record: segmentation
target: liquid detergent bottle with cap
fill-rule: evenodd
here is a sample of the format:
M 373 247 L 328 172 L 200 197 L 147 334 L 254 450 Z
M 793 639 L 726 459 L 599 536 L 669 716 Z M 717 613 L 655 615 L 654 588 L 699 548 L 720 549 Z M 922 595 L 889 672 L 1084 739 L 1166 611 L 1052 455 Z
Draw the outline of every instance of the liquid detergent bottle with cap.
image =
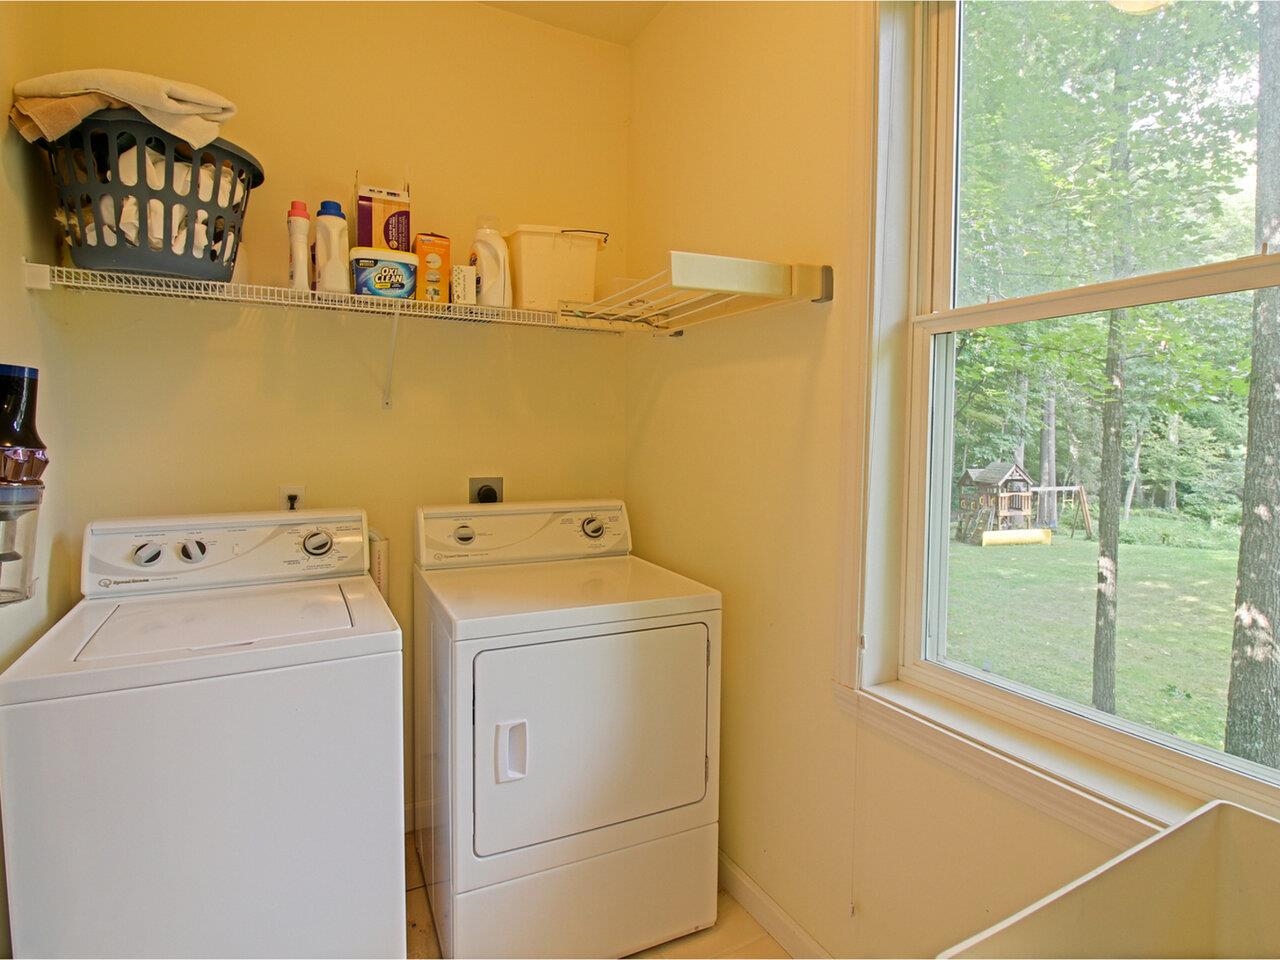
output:
M 349 293 L 351 289 L 351 278 L 349 260 L 348 224 L 339 202 L 325 199 L 321 204 L 316 217 L 316 291 Z
M 311 290 L 310 269 L 311 262 L 309 241 L 310 225 L 310 218 L 305 202 L 294 199 L 291 203 L 287 218 L 290 257 L 289 264 L 289 287 L 294 290 L 307 291 Z
M 483 216 L 477 220 L 477 227 L 470 254 L 470 264 L 476 268 L 478 289 L 477 304 L 487 306 L 510 307 L 513 301 L 508 247 L 499 230 L 497 217 Z

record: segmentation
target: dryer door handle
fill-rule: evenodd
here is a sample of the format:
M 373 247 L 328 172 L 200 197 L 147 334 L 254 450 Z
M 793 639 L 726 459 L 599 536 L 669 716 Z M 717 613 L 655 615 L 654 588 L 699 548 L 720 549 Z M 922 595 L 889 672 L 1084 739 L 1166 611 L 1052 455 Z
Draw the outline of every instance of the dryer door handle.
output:
M 496 725 L 495 736 L 496 782 L 501 783 L 522 779 L 527 775 L 528 765 L 528 720 L 520 720 L 501 722 Z

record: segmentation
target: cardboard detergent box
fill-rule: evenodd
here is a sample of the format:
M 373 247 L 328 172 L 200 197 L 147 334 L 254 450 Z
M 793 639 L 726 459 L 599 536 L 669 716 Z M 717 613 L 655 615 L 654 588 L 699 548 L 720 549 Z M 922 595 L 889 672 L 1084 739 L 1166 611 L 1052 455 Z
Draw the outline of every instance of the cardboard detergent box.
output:
M 464 304 L 473 305 L 477 303 L 478 296 L 477 285 L 477 273 L 475 265 L 454 265 L 452 269 L 451 286 L 451 302 L 457 304 Z
M 407 182 L 401 190 L 362 185 L 357 185 L 356 246 L 379 247 L 406 252 L 410 252 L 412 245 L 412 235 L 410 231 L 410 203 L 409 186 Z
M 351 249 L 350 258 L 354 293 L 358 295 L 385 297 L 399 299 L 413 299 L 415 294 L 417 267 L 417 257 L 413 254 L 373 247 L 355 247 Z
M 417 233 L 414 240 L 414 250 L 418 258 L 417 299 L 431 302 L 446 303 L 450 302 L 451 261 L 451 243 L 448 237 L 432 233 Z

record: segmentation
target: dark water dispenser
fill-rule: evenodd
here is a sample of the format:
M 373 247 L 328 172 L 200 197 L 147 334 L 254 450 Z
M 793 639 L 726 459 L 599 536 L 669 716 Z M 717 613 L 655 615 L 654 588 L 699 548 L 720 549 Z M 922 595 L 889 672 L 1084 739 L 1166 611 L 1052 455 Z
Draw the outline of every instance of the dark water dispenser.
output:
M 38 371 L 31 367 L 0 364 L 0 604 L 23 600 L 31 595 L 34 578 L 34 555 L 38 514 L 44 491 L 41 476 L 48 462 L 47 450 L 36 430 L 35 424 Z

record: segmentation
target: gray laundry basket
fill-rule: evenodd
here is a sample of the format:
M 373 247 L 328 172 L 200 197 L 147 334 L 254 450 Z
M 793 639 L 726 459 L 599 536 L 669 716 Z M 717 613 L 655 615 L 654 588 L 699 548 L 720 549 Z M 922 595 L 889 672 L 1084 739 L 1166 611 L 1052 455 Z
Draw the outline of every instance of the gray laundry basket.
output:
M 230 280 L 243 235 L 243 223 L 250 192 L 265 180 L 261 166 L 250 154 L 220 138 L 198 149 L 153 125 L 132 109 L 110 109 L 97 112 L 46 147 L 58 196 L 57 218 L 63 226 L 75 265 L 91 269 L 135 272 L 223 282 Z

